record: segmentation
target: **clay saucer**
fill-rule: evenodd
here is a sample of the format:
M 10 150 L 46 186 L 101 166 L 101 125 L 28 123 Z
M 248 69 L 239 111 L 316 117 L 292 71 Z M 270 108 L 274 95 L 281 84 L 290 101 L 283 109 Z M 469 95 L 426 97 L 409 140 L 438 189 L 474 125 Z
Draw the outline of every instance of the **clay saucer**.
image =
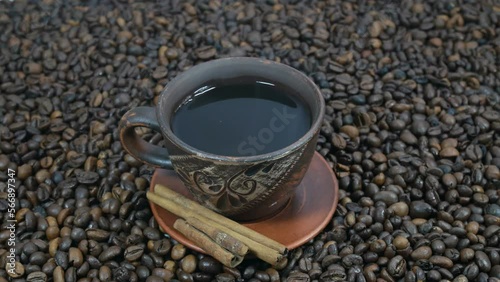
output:
M 289 249 L 293 249 L 307 242 L 319 233 L 329 222 L 337 206 L 338 200 L 338 184 L 336 176 L 321 155 L 316 152 L 306 173 L 294 196 L 280 212 L 268 218 L 252 222 L 243 222 L 242 224 L 285 245 Z M 203 253 L 204 251 L 173 228 L 173 224 L 178 217 L 155 204 L 150 202 L 152 213 L 162 229 L 177 241 L 194 250 Z M 153 192 L 155 184 L 160 183 L 179 193 L 191 199 L 193 198 L 173 170 L 156 169 L 151 182 L 150 188 Z

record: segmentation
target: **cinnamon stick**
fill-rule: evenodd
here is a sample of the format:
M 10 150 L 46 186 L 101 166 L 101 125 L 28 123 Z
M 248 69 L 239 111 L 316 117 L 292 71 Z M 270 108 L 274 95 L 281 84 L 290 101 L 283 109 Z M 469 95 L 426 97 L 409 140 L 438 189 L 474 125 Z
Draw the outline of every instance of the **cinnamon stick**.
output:
M 188 209 L 194 210 L 205 218 L 224 226 L 230 226 L 234 227 L 238 226 L 237 232 L 257 242 L 259 242 L 263 245 L 276 250 L 281 254 L 286 254 L 287 250 L 286 246 L 259 233 L 217 213 L 191 200 L 161 184 L 156 184 L 155 187 L 154 192 L 161 196 L 171 200 Z
M 230 267 L 234 267 L 240 264 L 243 260 L 243 256 L 236 255 L 223 248 L 203 233 L 195 228 L 189 225 L 185 220 L 181 219 L 177 219 L 174 224 L 174 228 L 184 235 L 187 238 L 192 241 L 197 243 L 203 250 L 226 266 Z
M 232 236 L 244 244 L 248 246 L 249 250 L 262 260 L 271 264 L 272 265 L 278 264 L 284 257 L 276 250 L 268 247 L 237 232 L 236 231 L 241 225 L 237 223 L 231 225 L 227 227 L 211 220 L 212 217 L 208 218 L 201 214 L 203 210 L 190 209 L 170 199 L 163 197 L 156 193 L 152 192 L 147 192 L 147 198 L 156 204 L 176 215 L 182 218 L 196 218 L 207 222 L 214 227 Z M 180 195 L 178 197 L 184 198 L 184 196 Z
M 232 253 L 241 256 L 245 256 L 250 248 L 232 236 L 194 217 L 190 217 L 185 220 L 190 224 L 190 225 L 203 232 L 209 237 L 216 243 L 222 247 L 226 249 Z

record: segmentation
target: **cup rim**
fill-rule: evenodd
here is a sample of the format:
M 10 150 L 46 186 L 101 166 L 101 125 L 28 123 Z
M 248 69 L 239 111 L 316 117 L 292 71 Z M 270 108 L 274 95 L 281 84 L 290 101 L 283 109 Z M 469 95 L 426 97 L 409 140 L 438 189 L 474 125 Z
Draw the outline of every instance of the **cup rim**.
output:
M 277 159 L 285 154 L 296 150 L 313 138 L 322 125 L 325 109 L 325 103 L 321 92 L 315 83 L 311 79 L 301 72 L 287 65 L 261 58 L 245 57 L 228 57 L 214 60 L 202 63 L 194 66 L 177 76 L 168 83 L 161 92 L 156 109 L 156 115 L 162 134 L 177 146 L 195 156 L 205 159 L 222 162 L 238 162 L 243 163 Z M 220 155 L 204 151 L 196 148 L 188 144 L 175 135 L 171 128 L 170 122 L 171 116 L 166 118 L 162 115 L 166 110 L 177 106 L 167 101 L 172 88 L 183 79 L 196 73 L 202 73 L 210 70 L 215 64 L 231 66 L 249 64 L 247 63 L 260 64 L 264 67 L 272 65 L 280 68 L 289 75 L 302 80 L 311 91 L 318 106 L 318 114 L 314 116 L 309 130 L 298 139 L 291 144 L 278 150 L 266 153 L 249 156 L 232 156 Z M 189 97 L 190 93 L 184 93 L 184 98 Z

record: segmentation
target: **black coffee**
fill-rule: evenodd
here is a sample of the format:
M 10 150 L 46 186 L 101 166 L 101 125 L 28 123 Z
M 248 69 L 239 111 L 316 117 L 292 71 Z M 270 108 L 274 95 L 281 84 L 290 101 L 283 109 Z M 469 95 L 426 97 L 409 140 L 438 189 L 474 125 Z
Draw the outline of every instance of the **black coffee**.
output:
M 247 156 L 263 154 L 278 150 L 287 146 L 296 141 L 308 131 L 311 125 L 311 116 L 309 108 L 297 97 L 285 94 L 283 90 L 268 82 L 259 82 L 252 84 L 215 87 L 205 86 L 196 91 L 192 97 L 184 103 L 176 110 L 171 124 L 174 134 L 186 143 L 200 150 L 218 155 L 233 156 Z

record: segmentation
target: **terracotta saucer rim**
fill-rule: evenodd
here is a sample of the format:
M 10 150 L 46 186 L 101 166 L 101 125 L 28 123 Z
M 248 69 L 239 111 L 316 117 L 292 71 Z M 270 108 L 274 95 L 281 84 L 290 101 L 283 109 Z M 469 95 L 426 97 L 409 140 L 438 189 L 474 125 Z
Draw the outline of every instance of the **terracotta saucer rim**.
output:
M 314 228 L 309 230 L 306 235 L 297 239 L 290 243 L 284 245 L 291 250 L 301 246 L 319 234 L 328 224 L 337 208 L 339 195 L 339 190 L 338 181 L 335 173 L 329 166 L 326 160 L 317 152 L 315 151 L 313 161 L 315 157 L 321 160 L 321 166 L 329 170 L 329 174 L 333 185 L 332 189 L 334 190 L 332 196 L 334 198 L 329 211 L 321 222 Z M 154 217 L 161 228 L 162 228 L 163 232 L 171 238 L 192 250 L 196 251 L 203 254 L 207 254 L 204 250 L 185 237 L 166 222 L 160 218 L 158 210 L 162 208 L 150 201 L 149 204 Z M 280 215 L 291 203 L 289 202 L 282 211 L 279 212 L 275 215 L 260 221 L 245 222 L 240 224 L 252 228 L 247 225 L 256 225 L 260 222 L 265 222 L 273 219 Z M 156 168 L 151 180 L 151 184 L 156 182 L 155 180 L 158 176 L 158 171 L 162 169 L 157 169 Z M 154 186 L 150 185 L 149 190 L 154 192 Z M 165 212 L 169 213 L 171 212 L 165 211 Z M 305 191 L 301 193 L 305 193 Z
M 295 240 L 300 242 L 291 243 L 286 247 L 291 250 L 301 246 L 306 242 L 310 240 L 319 234 L 328 224 L 337 208 L 339 195 L 339 190 L 338 181 L 335 172 L 332 170 L 330 174 L 332 178 L 334 192 L 333 193 L 333 200 L 332 207 L 322 222 L 315 228 L 309 233 L 310 235 L 305 236 L 300 240 Z M 331 169 L 326 161 L 322 155 L 315 151 L 315 155 L 317 155 L 325 167 Z

